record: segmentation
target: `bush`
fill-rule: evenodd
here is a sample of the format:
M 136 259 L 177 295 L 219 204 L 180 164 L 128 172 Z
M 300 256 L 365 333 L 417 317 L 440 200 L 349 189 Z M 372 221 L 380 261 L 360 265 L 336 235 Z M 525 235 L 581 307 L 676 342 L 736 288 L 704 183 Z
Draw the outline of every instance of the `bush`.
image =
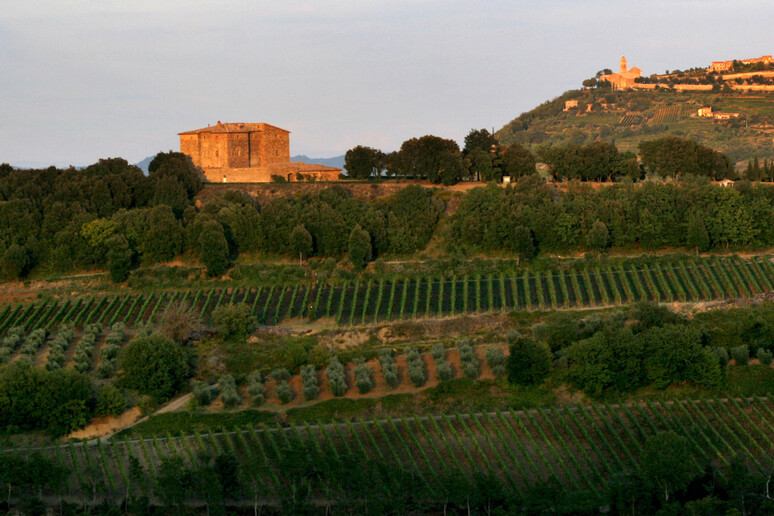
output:
M 228 304 L 222 305 L 215 309 L 212 316 L 213 322 L 218 329 L 222 337 L 226 340 L 235 340 L 246 339 L 257 323 L 257 319 L 252 313 L 250 307 L 242 303 L 236 304 Z
M 765 366 L 770 366 L 772 362 L 773 352 L 767 351 L 763 348 L 759 348 L 756 355 L 761 364 Z
M 236 387 L 236 383 L 234 377 L 229 374 L 225 374 L 219 379 L 220 395 L 221 400 L 226 407 L 232 407 L 238 405 L 241 400 Z
M 278 397 L 281 403 L 285 404 L 289 402 L 293 399 L 293 393 L 290 387 L 286 381 L 282 381 L 277 384 L 275 389 Z
M 420 387 L 426 383 L 426 374 L 424 364 L 418 351 L 413 348 L 406 348 L 406 355 L 408 374 L 409 378 L 416 387 Z
M 311 400 L 316 399 L 319 395 L 318 379 L 314 365 L 309 364 L 301 367 L 301 373 L 303 388 L 303 395 L 306 400 Z
M 107 384 L 99 390 L 96 403 L 95 411 L 96 415 L 103 416 L 117 416 L 123 413 L 126 409 L 127 404 L 124 395 L 116 387 L 111 384 Z
M 379 362 L 383 378 L 388 385 L 393 388 L 399 384 L 399 380 L 397 372 L 397 366 L 391 349 L 383 349 L 379 351 Z
M 507 375 L 507 359 L 500 348 L 493 347 L 486 348 L 486 359 L 491 371 L 494 376 L 503 376 Z
M 716 347 L 711 350 L 718 358 L 721 366 L 724 367 L 728 365 L 729 361 L 729 354 L 727 349 L 723 347 Z
M 355 382 L 358 389 L 361 394 L 365 394 L 373 389 L 374 385 L 371 375 L 371 371 L 365 361 L 362 357 L 359 357 L 354 360 L 356 365 L 354 370 Z
M 291 376 L 290 372 L 286 368 L 281 368 L 275 370 L 270 373 L 271 377 L 277 382 L 286 382 L 290 380 Z
M 449 363 L 446 359 L 447 350 L 442 344 L 438 343 L 433 346 L 431 354 L 434 359 L 438 378 L 442 381 L 451 379 L 453 375 L 452 369 Z
M 734 360 L 736 365 L 741 366 L 747 365 L 750 357 L 749 353 L 749 349 L 747 345 L 741 345 L 730 349 L 731 356 Z
M 436 361 L 436 368 L 438 375 L 439 380 L 443 381 L 451 379 L 453 376 L 453 372 L 451 366 L 448 361 L 444 361 L 440 362 Z
M 343 366 L 337 357 L 333 356 L 329 361 L 329 364 L 325 372 L 331 390 L 334 396 L 343 396 L 347 390 L 346 380 Z
M 199 405 L 206 406 L 210 404 L 212 400 L 212 392 L 210 386 L 205 382 L 194 382 L 192 385 L 192 389 L 193 395 Z
M 549 349 L 544 345 L 514 332 L 507 338 L 510 346 L 510 355 L 507 361 L 507 371 L 509 382 L 520 385 L 528 385 L 541 382 L 548 374 L 552 358 Z
M 265 400 L 265 388 L 261 374 L 259 372 L 255 372 L 247 376 L 248 387 L 247 390 L 251 397 L 251 403 L 255 406 L 259 406 L 263 404 Z
M 474 379 L 478 377 L 480 373 L 479 361 L 475 354 L 473 347 L 467 340 L 459 342 L 458 346 L 461 369 L 466 376 Z
M 123 372 L 122 380 L 127 387 L 152 396 L 158 401 L 166 400 L 178 391 L 189 377 L 188 352 L 170 339 L 159 334 L 153 334 L 148 337 L 134 338 L 124 349 L 120 359 L 121 368 Z

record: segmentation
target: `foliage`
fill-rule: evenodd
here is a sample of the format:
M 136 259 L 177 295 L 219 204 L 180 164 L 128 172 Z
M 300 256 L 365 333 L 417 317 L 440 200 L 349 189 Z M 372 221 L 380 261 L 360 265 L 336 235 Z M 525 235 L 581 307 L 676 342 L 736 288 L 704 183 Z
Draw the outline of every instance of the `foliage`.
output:
M 361 269 L 370 261 L 372 257 L 371 238 L 367 231 L 363 230 L 358 223 L 356 224 L 349 236 L 348 255 L 349 259 L 356 269 Z
M 407 365 L 407 369 L 409 378 L 416 387 L 420 387 L 424 385 L 427 379 L 424 365 L 421 356 L 417 350 L 409 347 L 405 351 Z
M 510 333 L 507 339 L 510 349 L 510 353 L 507 360 L 507 373 L 509 382 L 519 385 L 526 385 L 535 384 L 542 381 L 548 374 L 551 362 L 551 354 L 547 346 L 518 333 Z
M 314 365 L 308 364 L 309 365 L 302 366 L 300 371 L 302 380 L 302 387 L 304 399 L 308 401 L 316 399 L 319 395 L 319 391 L 317 374 Z
M 248 375 L 247 380 L 248 385 L 247 390 L 251 397 L 251 403 L 255 406 L 259 406 L 263 404 L 265 400 L 266 392 L 262 376 L 259 372 L 255 372 Z
M 96 402 L 95 414 L 99 416 L 117 416 L 121 414 L 125 411 L 127 406 L 126 399 L 119 389 L 112 384 L 108 384 L 99 389 Z
M 347 172 L 348 177 L 356 179 L 360 179 L 379 178 L 384 170 L 386 157 L 382 151 L 368 147 L 359 145 L 346 152 L 344 166 Z
M 275 391 L 277 396 L 281 403 L 285 404 L 289 402 L 293 399 L 293 394 L 292 390 L 286 381 L 279 381 L 275 387 Z
M 45 430 L 54 435 L 60 435 L 84 427 L 90 419 L 93 411 L 94 387 L 89 377 L 70 369 L 58 369 L 50 371 L 40 368 L 36 368 L 22 361 L 17 361 L 0 367 L 0 418 L 6 431 L 11 433 L 33 430 Z
M 237 405 L 242 401 L 237 390 L 235 379 L 231 374 L 224 374 L 219 378 L 220 398 L 225 407 L 233 407 Z
M 365 361 L 362 357 L 357 357 L 354 361 L 356 365 L 355 366 L 354 371 L 355 383 L 360 393 L 364 394 L 371 391 L 374 386 L 373 380 L 371 376 L 371 371 Z
M 199 234 L 198 242 L 201 259 L 207 270 L 208 276 L 220 276 L 227 270 L 229 249 L 228 242 L 225 237 L 224 230 L 220 223 L 214 220 L 208 220 L 203 225 Z
M 212 401 L 212 391 L 209 384 L 206 382 L 192 382 L 192 392 L 194 397 L 199 405 L 204 406 L 209 405 Z
M 477 358 L 473 347 L 468 340 L 463 340 L 458 343 L 458 348 L 461 368 L 464 374 L 469 378 L 477 378 L 480 374 L 480 366 L 478 358 Z
M 393 388 L 399 384 L 399 378 L 397 372 L 397 365 L 392 350 L 388 349 L 383 349 L 379 351 L 379 362 L 382 375 L 386 383 Z
M 486 359 L 491 371 L 494 376 L 506 376 L 508 371 L 507 368 L 508 360 L 503 353 L 502 350 L 496 347 L 488 347 L 486 350 Z
M 212 314 L 213 323 L 217 326 L 222 337 L 226 340 L 243 340 L 248 336 L 258 321 L 253 314 L 249 306 L 243 303 L 230 303 L 221 305 L 214 310 Z
M 740 366 L 744 366 L 748 364 L 750 358 L 749 347 L 746 345 L 741 345 L 731 348 L 730 351 L 731 356 L 734 360 L 736 365 Z
M 141 393 L 151 395 L 158 401 L 167 399 L 177 392 L 185 383 L 190 373 L 188 362 L 188 352 L 182 347 L 170 339 L 160 334 L 153 334 L 147 337 L 134 338 L 123 350 L 119 358 L 120 367 L 123 372 L 122 379 L 124 385 Z
M 325 373 L 328 380 L 329 387 L 334 396 L 342 396 L 346 393 L 347 389 L 346 379 L 343 366 L 337 357 L 333 356 L 329 361 L 328 367 L 326 368 Z

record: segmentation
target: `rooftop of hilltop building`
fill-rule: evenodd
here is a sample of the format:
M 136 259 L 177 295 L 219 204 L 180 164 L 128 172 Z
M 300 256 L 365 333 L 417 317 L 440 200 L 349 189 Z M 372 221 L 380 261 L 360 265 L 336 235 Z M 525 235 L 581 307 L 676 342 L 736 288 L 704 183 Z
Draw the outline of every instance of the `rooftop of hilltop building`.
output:
M 281 131 L 289 134 L 290 131 L 265 123 L 243 123 L 239 122 L 233 123 L 223 123 L 219 121 L 214 125 L 209 125 L 204 128 L 181 132 L 179 135 L 187 135 L 205 133 L 245 133 L 261 131 L 266 131 L 267 129 Z

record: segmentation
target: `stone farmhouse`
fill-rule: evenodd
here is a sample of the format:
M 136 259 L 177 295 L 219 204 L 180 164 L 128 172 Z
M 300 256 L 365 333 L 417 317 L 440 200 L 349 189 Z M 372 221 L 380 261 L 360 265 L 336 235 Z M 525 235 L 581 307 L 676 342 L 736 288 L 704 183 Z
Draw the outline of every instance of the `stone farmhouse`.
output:
M 318 165 L 290 161 L 289 140 L 289 131 L 264 123 L 222 123 L 218 121 L 216 125 L 200 129 L 179 133 L 181 152 L 191 157 L 195 165 L 202 169 L 207 180 L 211 182 L 264 183 L 280 178 L 291 182 L 307 180 L 326 181 L 337 181 L 342 169 Z
M 706 70 L 715 72 L 720 71 L 727 71 L 733 67 L 734 61 L 732 60 L 730 61 L 713 61 L 709 68 Z M 765 64 L 769 64 L 774 62 L 772 55 L 768 55 L 757 58 L 754 58 L 739 60 L 740 63 L 745 64 L 761 63 Z
M 642 76 L 642 72 L 638 67 L 627 68 L 627 62 L 625 56 L 622 56 L 620 62 L 620 71 L 617 73 L 603 75 L 598 79 L 601 81 L 608 81 L 614 89 L 621 90 L 634 87 L 636 83 L 636 79 Z

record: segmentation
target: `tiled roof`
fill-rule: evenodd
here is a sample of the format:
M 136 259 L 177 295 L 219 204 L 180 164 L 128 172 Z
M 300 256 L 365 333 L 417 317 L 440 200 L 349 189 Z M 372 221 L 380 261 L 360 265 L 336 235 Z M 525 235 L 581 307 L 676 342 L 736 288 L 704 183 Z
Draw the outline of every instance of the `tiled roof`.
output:
M 289 133 L 290 131 L 264 123 L 221 123 L 220 120 L 217 124 L 204 128 L 178 133 L 180 135 L 190 135 L 204 133 L 233 133 L 254 132 L 263 131 L 267 128 L 272 128 Z

